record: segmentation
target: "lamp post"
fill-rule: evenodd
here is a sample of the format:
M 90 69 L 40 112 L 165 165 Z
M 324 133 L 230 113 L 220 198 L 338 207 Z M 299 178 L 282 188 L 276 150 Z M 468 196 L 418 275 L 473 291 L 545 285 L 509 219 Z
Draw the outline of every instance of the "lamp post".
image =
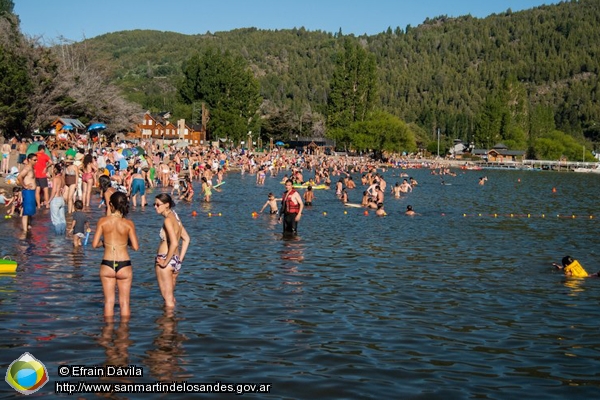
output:
M 248 134 L 248 148 L 251 152 L 252 148 L 252 131 L 249 131 Z

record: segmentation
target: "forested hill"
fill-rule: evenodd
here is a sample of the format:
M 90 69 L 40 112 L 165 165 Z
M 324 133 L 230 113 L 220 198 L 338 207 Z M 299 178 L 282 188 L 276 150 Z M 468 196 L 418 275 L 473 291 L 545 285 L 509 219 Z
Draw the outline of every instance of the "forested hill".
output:
M 513 13 L 509 10 L 481 19 L 465 16 L 457 18 L 435 17 L 416 27 L 382 27 L 382 33 L 372 36 L 349 37 L 361 44 L 376 56 L 378 66 L 380 107 L 410 123 L 416 123 L 430 136 L 439 127 L 446 136 L 468 140 L 484 140 L 475 137 L 477 121 L 499 108 L 508 107 L 515 123 L 528 135 L 529 113 L 541 104 L 553 110 L 556 128 L 577 137 L 583 135 L 594 141 L 600 141 L 599 67 L 600 59 L 600 0 L 578 0 Z M 261 85 L 264 114 L 286 113 L 300 125 L 313 122 L 324 113 L 336 55 L 342 49 L 344 34 L 298 29 L 269 31 L 250 28 L 224 32 L 190 35 L 153 31 L 125 31 L 103 35 L 77 44 L 114 74 L 114 80 L 130 98 L 150 110 L 177 109 L 176 81 L 181 75 L 181 63 L 190 56 L 211 46 L 242 55 L 250 64 Z M 493 106 L 498 98 L 502 104 Z

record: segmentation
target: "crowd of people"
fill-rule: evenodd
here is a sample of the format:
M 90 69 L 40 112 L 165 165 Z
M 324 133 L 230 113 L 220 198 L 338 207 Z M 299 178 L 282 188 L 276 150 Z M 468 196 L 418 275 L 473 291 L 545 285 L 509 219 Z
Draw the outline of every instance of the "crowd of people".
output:
M 383 206 L 387 184 L 371 160 L 310 154 L 277 148 L 270 152 L 254 153 L 241 149 L 227 151 L 209 146 L 180 148 L 151 142 L 136 144 L 125 142 L 104 147 L 92 146 L 84 149 L 74 147 L 65 151 L 49 148 L 41 142 L 32 150 L 32 144 L 21 141 L 2 151 L 17 150 L 18 176 L 10 197 L 6 191 L 0 191 L 0 200 L 5 202 L 7 214 L 21 216 L 21 224 L 24 235 L 32 229 L 34 215 L 43 209 L 48 209 L 55 234 L 71 236 L 74 249 L 86 245 L 93 225 L 94 231 L 92 247 L 104 247 L 104 255 L 100 265 L 100 274 L 105 300 L 104 315 L 109 318 L 114 315 L 117 291 L 121 317 L 126 318 L 130 315 L 129 296 L 133 274 L 128 248 L 135 251 L 139 248 L 135 225 L 127 216 L 131 208 L 149 206 L 145 191 L 149 188 L 160 187 L 162 192 L 156 196 L 153 204 L 156 211 L 164 220 L 154 265 L 158 286 L 167 308 L 175 307 L 175 289 L 178 275 L 191 239 L 174 208 L 177 201 L 199 201 L 210 202 L 212 195 L 224 181 L 225 173 L 233 169 L 243 174 L 256 174 L 256 185 L 264 185 L 267 174 L 274 177 L 285 171 L 285 191 L 279 198 L 270 192 L 261 212 L 268 207 L 270 213 L 279 215 L 284 234 L 296 234 L 305 207 L 310 207 L 317 198 L 312 188 L 319 186 L 330 187 L 333 179 L 338 179 L 334 187 L 336 196 L 344 203 L 348 203 L 348 191 L 357 188 L 351 174 L 361 174 L 361 184 L 367 188 L 364 193 L 362 207 L 376 209 L 376 215 L 386 216 Z M 410 193 L 418 183 L 409 177 L 389 191 L 396 198 Z M 95 224 L 89 219 L 91 207 L 104 207 L 104 215 Z M 200 188 L 197 194 L 194 190 L 195 182 Z M 301 194 L 296 188 L 307 189 Z

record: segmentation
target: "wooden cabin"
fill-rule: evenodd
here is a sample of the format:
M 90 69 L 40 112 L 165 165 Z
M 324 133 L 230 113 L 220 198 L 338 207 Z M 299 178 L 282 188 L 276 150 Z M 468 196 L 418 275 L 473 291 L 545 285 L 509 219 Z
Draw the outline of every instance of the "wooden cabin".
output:
M 169 121 L 170 113 L 153 114 L 146 112 L 143 117 L 142 122 L 136 125 L 134 131 L 128 134 L 127 138 L 131 139 L 148 140 L 160 140 L 171 143 L 182 139 L 192 146 L 200 145 L 206 142 L 206 129 L 201 126 L 191 125 L 182 120 L 178 120 L 176 125 Z

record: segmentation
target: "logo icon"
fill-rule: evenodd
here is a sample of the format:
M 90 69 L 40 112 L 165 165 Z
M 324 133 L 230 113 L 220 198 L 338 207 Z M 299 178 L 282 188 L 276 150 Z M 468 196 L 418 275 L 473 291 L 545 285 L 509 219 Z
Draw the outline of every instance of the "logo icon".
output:
M 7 371 L 5 380 L 12 388 L 21 393 L 27 395 L 34 393 L 44 386 L 49 380 L 46 368 L 43 364 L 29 353 L 26 352 L 10 364 Z

